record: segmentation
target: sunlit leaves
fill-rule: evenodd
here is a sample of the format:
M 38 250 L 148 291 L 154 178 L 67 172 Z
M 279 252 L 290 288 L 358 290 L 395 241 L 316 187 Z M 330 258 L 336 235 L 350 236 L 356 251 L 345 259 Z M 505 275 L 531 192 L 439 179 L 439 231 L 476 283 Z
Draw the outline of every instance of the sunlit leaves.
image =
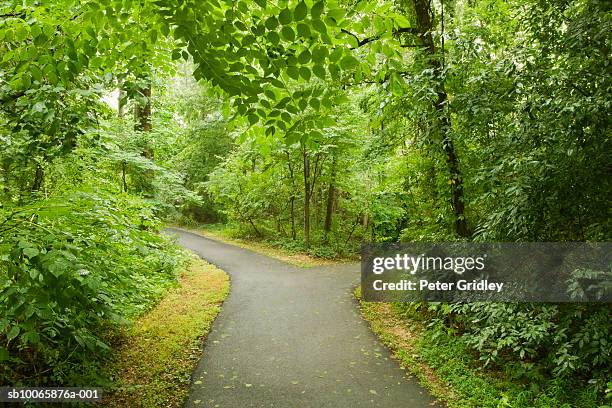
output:
M 339 22 L 346 24 L 344 13 L 339 7 L 327 10 L 324 2 L 307 3 L 300 1 L 289 7 L 278 7 L 263 0 L 252 3 L 240 0 L 233 9 L 221 4 L 204 4 L 189 0 L 184 6 L 168 0 L 143 3 L 138 12 L 150 21 L 142 34 L 126 35 L 123 28 L 136 18 L 129 2 L 112 1 L 112 13 L 104 13 L 99 6 L 92 3 L 84 15 L 84 24 L 70 26 L 74 33 L 82 32 L 81 38 L 87 40 L 66 46 L 69 61 L 52 58 L 59 63 L 35 64 L 29 74 L 17 74 L 11 82 L 14 89 L 24 89 L 40 81 L 71 83 L 86 69 L 103 69 L 118 64 L 128 68 L 128 72 L 150 68 L 138 68 L 138 64 L 151 56 L 154 47 L 163 46 L 167 36 L 174 35 L 174 45 L 165 55 L 174 61 L 193 58 L 196 65 L 194 76 L 198 79 L 205 79 L 234 97 L 249 96 L 243 100 L 245 119 L 252 125 L 255 115 L 269 126 L 280 126 L 266 119 L 275 103 L 264 90 L 271 89 L 287 93 L 287 80 L 303 83 L 314 81 L 339 80 L 342 71 L 353 72 L 359 64 L 345 44 L 350 40 L 340 31 Z M 1 35 L 19 42 L 28 38 L 53 38 L 54 24 L 49 24 L 50 32 L 44 28 L 30 29 L 22 26 L 0 31 Z M 288 115 L 299 115 L 304 106 L 289 105 L 287 109 Z M 286 123 L 292 122 L 294 118 L 282 116 L 279 121 Z M 32 57 L 37 50 L 31 46 Z

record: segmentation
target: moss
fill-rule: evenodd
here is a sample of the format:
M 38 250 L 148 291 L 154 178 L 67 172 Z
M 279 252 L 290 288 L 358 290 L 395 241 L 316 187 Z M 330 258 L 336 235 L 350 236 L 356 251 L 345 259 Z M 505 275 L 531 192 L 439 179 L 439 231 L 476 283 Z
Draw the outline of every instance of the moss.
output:
M 112 407 L 181 407 L 187 396 L 191 374 L 202 352 L 203 342 L 222 303 L 229 291 L 229 278 L 225 272 L 195 257 L 180 277 L 179 286 L 171 291 L 151 310 L 136 321 L 131 329 L 125 332 L 117 349 L 113 367 L 116 389 L 106 397 L 105 406 Z

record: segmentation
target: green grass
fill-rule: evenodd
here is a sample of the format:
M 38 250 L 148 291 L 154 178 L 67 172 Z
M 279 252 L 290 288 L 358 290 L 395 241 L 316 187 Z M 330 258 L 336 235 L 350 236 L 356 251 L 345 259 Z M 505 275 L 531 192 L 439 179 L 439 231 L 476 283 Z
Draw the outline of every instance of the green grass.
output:
M 208 225 L 190 226 L 176 225 L 176 227 L 194 233 L 217 240 L 235 245 L 288 263 L 296 266 L 305 268 L 318 266 L 338 264 L 358 261 L 358 258 L 335 257 L 323 257 L 307 253 L 299 245 L 291 246 L 291 241 L 282 241 L 256 240 L 252 237 L 244 238 L 238 238 L 236 231 L 224 224 L 206 224 Z
M 136 321 L 131 329 L 123 335 L 117 348 L 115 360 L 112 367 L 116 389 L 107 396 L 104 407 L 139 407 L 143 408 L 164 407 L 181 407 L 187 395 L 192 372 L 202 352 L 203 341 L 220 309 L 221 304 L 229 292 L 229 278 L 225 272 L 195 257 L 183 273 L 178 287 L 172 290 L 151 310 Z
M 522 381 L 515 379 L 501 371 L 484 368 L 473 351 L 458 337 L 446 332 L 439 326 L 430 324 L 424 319 L 403 313 L 391 303 L 366 302 L 360 299 L 360 289 L 354 293 L 360 302 L 361 313 L 382 342 L 391 350 L 402 366 L 408 370 L 437 398 L 452 408 L 484 407 L 499 408 L 568 408 L 572 407 L 589 408 L 598 407 L 596 395 L 591 390 L 578 388 L 554 379 L 548 379 L 539 383 Z

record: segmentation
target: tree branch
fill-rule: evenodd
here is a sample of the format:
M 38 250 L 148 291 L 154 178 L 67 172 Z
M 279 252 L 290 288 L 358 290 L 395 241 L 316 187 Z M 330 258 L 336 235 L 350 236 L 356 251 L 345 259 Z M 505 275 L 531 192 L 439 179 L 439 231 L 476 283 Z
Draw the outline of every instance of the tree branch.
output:
M 361 39 L 355 34 L 345 29 L 341 29 L 341 33 L 342 32 L 351 36 L 356 40 L 358 44 L 357 47 L 354 47 L 351 49 L 355 49 L 374 41 L 380 39 L 381 35 L 377 35 L 370 37 L 368 37 Z M 418 34 L 418 30 L 413 27 L 406 27 L 404 28 L 400 28 L 393 31 L 393 36 L 398 36 L 403 33 Z

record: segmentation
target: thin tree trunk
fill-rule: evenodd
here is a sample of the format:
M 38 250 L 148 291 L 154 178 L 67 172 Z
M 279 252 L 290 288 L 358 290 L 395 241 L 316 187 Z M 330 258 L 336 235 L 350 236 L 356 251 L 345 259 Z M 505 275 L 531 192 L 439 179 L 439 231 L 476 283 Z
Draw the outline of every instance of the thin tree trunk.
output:
M 331 229 L 334 206 L 336 175 L 337 158 L 334 152 L 332 160 L 331 177 L 327 194 L 326 215 L 325 219 L 324 226 L 325 235 L 327 236 Z
M 310 245 L 310 198 L 311 194 L 310 179 L 310 161 L 307 149 L 304 146 L 303 157 L 303 162 L 304 164 L 303 168 L 304 182 L 304 211 L 303 230 L 303 234 L 304 244 L 307 249 Z
M 263 236 L 260 231 L 259 231 L 251 218 L 247 219 L 253 228 L 256 234 L 259 238 L 263 237 Z
M 464 196 L 463 182 L 459 164 L 459 161 L 453 141 L 450 135 L 451 125 L 450 117 L 446 111 L 445 107 L 448 101 L 448 97 L 442 79 L 443 67 L 436 53 L 436 49 L 432 34 L 433 25 L 431 0 L 414 0 L 418 31 L 422 42 L 426 48 L 429 55 L 429 62 L 433 69 L 434 73 L 438 80 L 437 91 L 437 100 L 434 105 L 437 113 L 437 124 L 442 136 L 442 148 L 445 155 L 447 167 L 450 175 L 451 201 L 455 220 L 455 230 L 458 236 L 463 237 L 467 237 L 470 235 L 465 217 Z
M 296 236 L 295 215 L 295 197 L 292 195 L 290 199 L 290 203 L 291 221 L 291 234 L 292 240 L 296 240 Z
M 39 165 L 37 165 L 34 178 L 31 189 L 32 193 L 40 190 L 42 186 L 44 178 L 44 172 L 43 168 Z
M 139 90 L 141 94 L 147 100 L 142 106 L 137 100 L 134 106 L 134 110 L 135 130 L 140 131 L 147 132 L 151 131 L 151 86 L 150 81 L 147 86 Z
M 134 119 L 135 123 L 134 128 L 137 131 L 146 132 L 150 132 L 152 128 L 151 121 L 151 82 L 148 78 L 146 86 L 139 90 L 141 96 L 145 98 L 144 104 L 139 103 L 139 101 L 135 101 L 134 108 Z M 148 194 L 152 194 L 152 181 L 154 177 L 154 170 L 145 170 L 143 182 L 139 187 L 139 190 Z M 145 145 L 141 155 L 150 160 L 154 160 L 154 151 L 152 147 L 148 145 Z
M 292 190 L 291 188 L 290 205 L 291 229 L 291 234 L 292 240 L 296 241 L 296 236 L 295 213 L 295 195 L 296 191 L 294 173 L 293 167 L 291 164 L 291 158 L 289 153 L 287 150 L 287 163 L 290 175 Z
M 123 191 L 127 193 L 128 192 L 128 188 L 126 180 L 126 168 L 127 164 L 125 160 L 123 160 L 122 163 L 122 177 L 123 187 Z
M 125 97 L 125 93 L 126 92 L 121 89 L 119 90 L 118 101 L 118 117 L 121 118 L 124 116 L 125 112 L 125 100 L 124 102 Z

